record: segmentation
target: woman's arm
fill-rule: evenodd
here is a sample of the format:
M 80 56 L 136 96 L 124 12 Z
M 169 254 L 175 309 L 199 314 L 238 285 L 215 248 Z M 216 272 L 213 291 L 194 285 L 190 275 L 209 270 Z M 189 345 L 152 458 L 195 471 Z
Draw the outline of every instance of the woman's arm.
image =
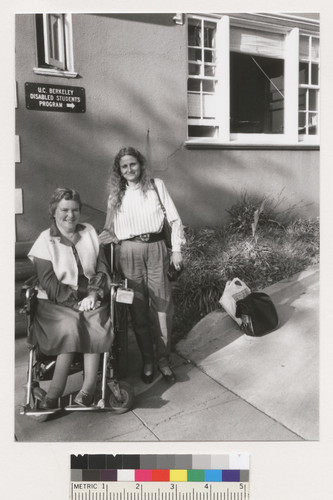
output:
M 96 273 L 89 281 L 87 289 L 87 297 L 80 301 L 78 305 L 80 311 L 88 311 L 96 308 L 100 305 L 100 301 L 105 297 L 109 290 L 111 281 L 110 274 L 110 267 L 106 257 L 104 247 L 100 245 L 99 253 L 97 261 L 96 269 Z
M 44 259 L 34 257 L 34 264 L 41 288 L 46 291 L 49 300 L 55 303 L 71 307 L 78 301 L 78 293 L 69 285 L 64 284 L 59 281 L 55 275 L 51 261 Z
M 100 299 L 103 299 L 108 292 L 110 287 L 111 280 L 110 271 L 110 265 L 107 259 L 104 246 L 101 245 L 99 249 L 99 254 L 97 259 L 96 270 L 96 274 L 90 278 L 88 286 L 88 294 L 95 292 Z
M 106 218 L 103 230 L 101 234 L 99 236 L 99 240 L 101 244 L 118 243 L 119 240 L 116 237 L 114 233 L 114 225 L 113 221 L 114 215 L 111 206 L 110 200 L 109 198 L 108 202 Z

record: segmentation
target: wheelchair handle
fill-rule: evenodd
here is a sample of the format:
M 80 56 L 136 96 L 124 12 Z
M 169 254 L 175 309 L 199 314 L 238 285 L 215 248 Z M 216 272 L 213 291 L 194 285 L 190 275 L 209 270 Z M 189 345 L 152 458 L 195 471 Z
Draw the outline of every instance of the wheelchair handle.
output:
M 111 242 L 110 249 L 110 264 L 111 276 L 113 276 L 114 272 L 114 243 Z

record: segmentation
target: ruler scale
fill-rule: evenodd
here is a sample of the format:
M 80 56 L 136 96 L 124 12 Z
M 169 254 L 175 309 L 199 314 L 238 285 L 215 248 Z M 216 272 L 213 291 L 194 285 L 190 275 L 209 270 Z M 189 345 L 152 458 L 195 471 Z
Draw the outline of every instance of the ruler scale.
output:
M 97 483 L 93 482 L 72 482 L 72 491 L 71 500 L 115 500 L 115 495 L 113 489 L 117 486 L 114 484 L 110 485 L 104 482 Z M 214 491 L 204 497 L 208 500 L 249 500 L 248 483 L 220 483 L 212 485 Z M 183 491 L 185 485 L 179 485 L 178 491 L 174 493 L 170 496 L 170 500 L 193 500 L 193 491 Z M 121 493 L 120 500 L 140 500 L 144 497 L 134 492 Z M 146 500 L 158 500 L 158 494 L 154 491 L 147 492 Z M 162 494 L 167 492 L 162 490 L 168 486 L 159 485 Z M 125 488 L 132 488 L 132 483 L 127 483 Z M 195 490 L 201 487 L 197 484 Z M 143 485 L 143 488 L 147 488 L 147 485 Z M 157 484 L 152 486 L 156 488 Z M 200 491 L 199 498 L 200 500 Z
M 141 457 L 137 455 L 87 455 L 71 456 L 71 500 L 249 500 L 249 455 L 232 453 L 228 455 L 197 455 L 193 456 L 185 455 L 145 455 Z

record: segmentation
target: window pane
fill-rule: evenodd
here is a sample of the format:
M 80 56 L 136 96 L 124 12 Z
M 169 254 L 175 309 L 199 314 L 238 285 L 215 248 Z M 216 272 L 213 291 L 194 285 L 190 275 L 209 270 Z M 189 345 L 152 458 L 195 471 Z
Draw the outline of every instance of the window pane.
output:
M 215 51 L 207 50 L 205 50 L 204 53 L 204 59 L 205 63 L 214 63 L 215 61 Z
M 191 20 L 189 21 L 188 30 L 188 45 L 192 46 L 196 46 L 200 47 L 201 45 L 201 21 L 199 20 Z
M 203 118 L 215 118 L 216 112 L 215 100 L 215 96 L 214 95 L 204 94 L 203 97 Z
M 314 85 L 318 85 L 319 83 L 319 69 L 318 64 L 314 64 L 314 62 L 311 66 L 311 83 Z
M 201 56 L 202 52 L 200 49 L 196 49 L 190 48 L 188 50 L 188 59 L 191 61 L 201 61 Z
M 204 46 L 207 48 L 215 48 L 215 39 L 216 27 L 215 23 L 213 23 L 205 21 L 204 24 L 205 28 L 204 29 Z
M 200 118 L 201 116 L 201 98 L 200 94 L 188 93 L 188 114 L 189 118 Z
M 189 74 L 192 75 L 199 75 L 200 73 L 200 67 L 202 67 L 198 64 L 189 63 Z
M 307 89 L 303 88 L 299 88 L 299 110 L 305 110 L 306 108 L 306 95 Z
M 284 123 L 284 62 L 283 60 L 237 53 L 231 51 L 230 58 L 230 78 L 231 100 L 230 106 L 231 116 L 231 121 L 230 125 L 232 133 L 283 133 Z
M 307 36 L 302 36 L 300 37 L 299 48 L 299 56 L 301 60 L 307 59 L 308 61 L 309 57 L 309 37 Z
M 275 57 L 275 58 L 284 58 L 285 38 L 283 34 L 261 31 L 261 30 L 242 28 L 232 26 L 230 30 L 230 50 L 233 52 L 238 52 L 260 56 Z
M 37 44 L 37 48 L 38 66 L 41 67 L 46 66 L 45 58 L 44 45 L 44 41 L 43 22 L 43 18 L 42 14 L 37 14 L 36 17 L 36 32 Z
M 204 68 L 204 75 L 207 76 L 215 76 L 215 66 L 211 66 L 205 65 Z
M 213 80 L 203 80 L 203 92 L 210 92 L 214 93 L 215 91 L 215 81 Z
M 192 78 L 188 79 L 188 90 L 191 91 L 200 91 L 200 84 L 201 80 L 199 79 L 190 79 Z
M 318 115 L 316 114 L 310 113 L 309 116 L 309 132 L 308 130 L 309 135 L 315 135 L 318 133 L 317 128 Z
M 57 60 L 61 59 L 60 58 L 59 46 L 61 42 L 60 37 L 60 21 L 59 17 L 52 16 L 49 17 L 50 27 L 50 41 L 49 39 L 50 47 L 50 53 L 51 57 Z
M 306 126 L 305 128 L 306 122 L 306 114 L 301 112 L 299 114 L 299 134 L 305 134 L 306 132 Z
M 188 129 L 188 133 L 189 137 L 199 137 L 197 138 L 204 137 L 212 137 L 216 136 L 217 131 L 217 127 L 207 126 L 189 126 Z
M 299 65 L 299 84 L 308 84 L 309 82 L 309 70 L 308 63 L 302 63 L 302 61 Z
M 312 111 L 316 111 L 318 110 L 317 103 L 317 91 L 315 90 L 311 90 L 310 88 L 309 93 L 309 110 Z
M 311 60 L 314 61 L 318 61 L 319 59 L 319 39 L 315 38 L 312 38 L 311 51 Z

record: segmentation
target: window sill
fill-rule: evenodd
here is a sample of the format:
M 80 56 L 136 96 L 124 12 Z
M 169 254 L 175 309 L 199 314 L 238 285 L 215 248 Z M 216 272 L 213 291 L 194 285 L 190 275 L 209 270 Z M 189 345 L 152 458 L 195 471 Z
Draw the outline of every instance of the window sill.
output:
M 56 69 L 46 68 L 33 68 L 34 73 L 36 74 L 48 76 L 56 76 L 68 78 L 76 78 L 78 74 L 78 73 L 71 71 L 60 70 Z
M 320 148 L 318 143 L 301 142 L 295 143 L 290 144 L 281 142 L 281 143 L 268 142 L 259 144 L 260 143 L 249 143 L 241 142 L 237 141 L 225 142 L 209 139 L 192 139 L 184 142 L 185 147 L 189 149 L 209 149 L 252 150 L 319 150 Z

